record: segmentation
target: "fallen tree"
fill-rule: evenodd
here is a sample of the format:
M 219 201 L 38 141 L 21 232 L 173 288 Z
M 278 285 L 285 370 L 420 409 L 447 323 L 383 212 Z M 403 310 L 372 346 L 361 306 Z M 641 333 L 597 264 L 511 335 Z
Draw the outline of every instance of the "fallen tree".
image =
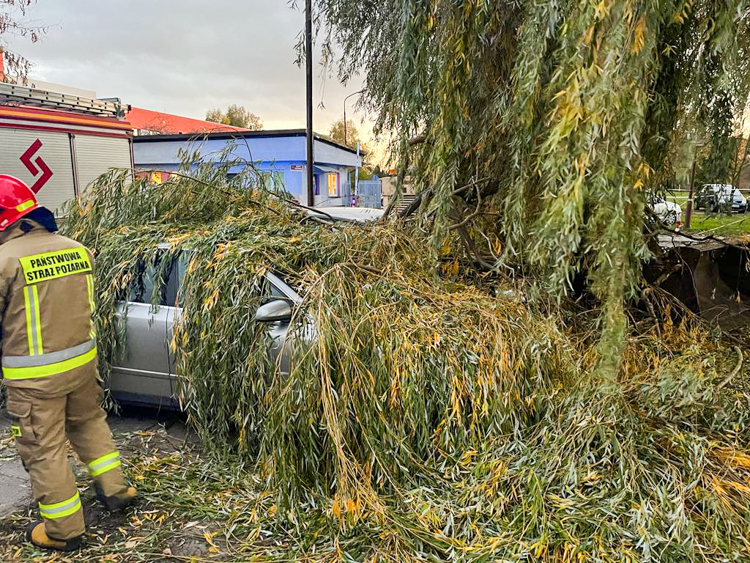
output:
M 435 262 L 431 240 L 417 228 L 396 222 L 371 226 L 322 225 L 261 187 L 251 171 L 227 181 L 226 168 L 187 163 L 180 174 L 159 186 L 117 172 L 103 178 L 69 211 L 65 231 L 95 250 L 97 261 L 98 324 L 103 373 L 122 350 L 123 335 L 113 313 L 145 266 L 165 274 L 171 259 L 184 250 L 191 256 L 178 298 L 184 312 L 170 343 L 177 354 L 183 403 L 204 444 L 218 456 L 213 473 L 234 473 L 238 458 L 245 468 L 229 486 L 262 489 L 262 505 L 274 497 L 273 509 L 248 519 L 237 515 L 227 536 L 241 554 L 316 561 L 517 561 L 746 561 L 750 548 L 750 435 L 748 428 L 747 368 L 721 338 L 686 317 L 677 322 L 664 306 L 628 333 L 617 378 L 617 392 L 603 389 L 595 374 L 596 310 L 557 306 L 529 286 L 503 277 L 481 278 L 464 265 L 470 257 L 447 246 Z M 277 377 L 268 359 L 266 333 L 252 321 L 263 296 L 264 273 L 271 270 L 284 277 L 304 298 L 295 315 L 295 358 L 288 378 Z M 274 529 L 267 537 L 253 536 L 253 525 Z M 309 319 L 315 328 L 314 338 L 304 344 Z
M 602 304 L 598 372 L 604 385 L 613 384 L 627 331 L 625 310 L 640 293 L 642 263 L 650 258 L 645 207 L 650 198 L 687 181 L 691 163 L 697 158 L 698 181 L 725 183 L 731 179 L 738 146 L 732 136 L 740 134 L 750 87 L 750 6 L 747 1 L 680 0 L 646 1 L 427 0 L 423 1 L 317 0 L 313 3 L 327 60 L 344 82 L 361 73 L 365 85 L 359 103 L 377 119 L 376 131 L 393 135 L 394 159 L 420 196 L 410 211 L 421 210 L 420 219 L 438 246 L 463 244 L 475 250 L 483 264 L 499 270 L 537 274 L 540 288 L 558 300 L 570 294 L 576 277 L 582 275 Z

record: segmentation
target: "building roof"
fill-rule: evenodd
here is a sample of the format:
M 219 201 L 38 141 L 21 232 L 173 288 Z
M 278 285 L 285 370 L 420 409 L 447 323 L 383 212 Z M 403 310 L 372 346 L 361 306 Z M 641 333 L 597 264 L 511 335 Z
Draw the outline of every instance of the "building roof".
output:
M 131 107 L 125 118 L 134 129 L 149 131 L 161 134 L 190 134 L 216 132 L 236 132 L 247 131 L 246 129 L 223 124 L 217 123 L 139 108 Z
M 235 131 L 220 131 L 198 132 L 201 139 L 214 140 L 227 140 L 236 139 L 280 137 L 306 137 L 306 129 L 265 130 L 254 131 L 235 128 Z M 184 134 L 161 134 L 136 137 L 134 142 L 140 142 L 187 141 L 196 140 L 196 134 L 182 133 Z M 354 154 L 358 151 L 350 147 L 336 142 L 325 136 L 314 132 L 314 139 L 316 140 L 349 152 Z M 360 156 L 367 153 L 360 149 Z M 128 116 L 129 120 L 137 130 L 136 126 L 132 121 Z

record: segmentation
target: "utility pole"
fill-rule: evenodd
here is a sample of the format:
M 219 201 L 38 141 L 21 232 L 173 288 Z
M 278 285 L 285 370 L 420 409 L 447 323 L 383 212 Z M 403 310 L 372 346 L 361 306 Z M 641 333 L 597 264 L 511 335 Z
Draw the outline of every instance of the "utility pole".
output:
M 692 213 L 693 209 L 694 189 L 694 185 L 696 169 L 697 151 L 698 146 L 696 145 L 694 152 L 690 178 L 689 191 L 685 214 L 685 230 L 689 230 L 691 226 Z
M 358 187 L 359 181 L 359 176 L 360 154 L 360 143 L 361 142 L 357 141 L 356 146 L 357 155 L 356 156 L 355 179 L 355 188 L 354 192 L 358 199 L 359 193 Z
M 307 119 L 306 142 L 306 153 L 307 161 L 306 165 L 307 173 L 307 206 L 314 207 L 314 173 L 313 168 L 314 164 L 313 151 L 313 73 L 312 60 L 313 56 L 312 45 L 312 0 L 306 0 L 305 9 L 305 53 L 306 75 L 306 105 Z

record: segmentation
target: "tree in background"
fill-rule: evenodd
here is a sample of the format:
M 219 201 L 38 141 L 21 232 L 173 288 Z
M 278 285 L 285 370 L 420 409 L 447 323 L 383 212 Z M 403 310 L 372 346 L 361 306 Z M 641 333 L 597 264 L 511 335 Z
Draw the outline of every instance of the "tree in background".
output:
M 234 104 L 229 106 L 226 112 L 218 108 L 208 110 L 206 114 L 206 120 L 212 122 L 219 123 L 244 128 L 255 131 L 263 129 L 263 121 L 259 116 L 249 111 L 243 106 Z
M 346 140 L 345 140 L 343 119 L 339 119 L 332 124 L 329 131 L 329 137 L 336 142 L 342 145 L 348 146 L 355 149 L 358 141 L 362 147 L 361 140 L 358 129 L 353 121 L 348 119 L 346 123 Z
M 343 119 L 339 119 L 332 124 L 329 130 L 329 137 L 335 142 L 353 149 L 356 149 L 358 141 L 360 144 L 360 150 L 362 157 L 363 166 L 359 171 L 359 178 L 364 180 L 372 178 L 374 172 L 372 168 L 370 158 L 371 152 L 367 146 L 361 140 L 358 130 L 353 120 L 347 120 L 346 133 L 346 143 L 344 140 L 344 124 Z M 352 183 L 353 181 L 353 172 L 352 174 Z
M 691 163 L 677 157 L 699 142 L 707 148 L 703 158 L 718 178 L 726 176 L 734 161 L 730 139 L 744 110 L 750 85 L 750 6 L 746 0 L 668 0 L 657 2 L 562 0 L 554 3 L 531 0 L 433 0 L 428 2 L 316 0 L 317 17 L 324 21 L 324 53 L 340 53 L 339 76 L 344 82 L 359 73 L 366 77 L 362 104 L 376 116 L 376 130 L 397 131 L 401 175 L 408 173 L 421 195 L 419 201 L 438 248 L 462 247 L 487 268 L 531 274 L 543 288 L 559 300 L 573 291 L 573 279 L 582 273 L 601 305 L 600 375 L 608 382 L 614 381 L 627 328 L 624 304 L 640 295 L 641 266 L 650 256 L 645 207 L 648 194 L 684 176 Z
M 31 24 L 26 18 L 28 9 L 37 0 L 0 0 L 0 59 L 0 63 L 0 67 L 4 67 L 4 72 L 0 73 L 0 81 L 15 83 L 19 82 L 24 83 L 32 65 L 23 55 L 8 49 L 8 37 L 23 37 L 29 39 L 32 43 L 36 43 L 46 31 L 48 27 Z

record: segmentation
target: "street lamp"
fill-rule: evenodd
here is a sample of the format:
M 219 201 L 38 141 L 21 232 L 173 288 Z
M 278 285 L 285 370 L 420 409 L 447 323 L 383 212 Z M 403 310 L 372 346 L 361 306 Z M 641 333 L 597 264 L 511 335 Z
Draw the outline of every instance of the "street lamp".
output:
M 344 98 L 343 109 L 343 121 L 344 145 L 347 146 L 347 131 L 346 108 L 346 101 L 351 97 L 363 93 L 364 90 L 360 90 L 349 95 Z

